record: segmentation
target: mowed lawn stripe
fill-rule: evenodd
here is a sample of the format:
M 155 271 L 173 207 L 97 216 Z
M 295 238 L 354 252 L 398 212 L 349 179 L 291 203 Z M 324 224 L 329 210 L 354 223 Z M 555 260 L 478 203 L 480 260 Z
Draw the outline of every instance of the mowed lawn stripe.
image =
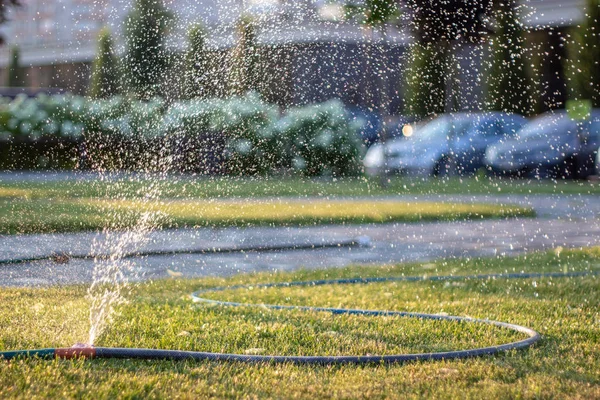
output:
M 236 201 L 179 201 L 147 202 L 136 200 L 84 200 L 85 204 L 112 210 L 122 210 L 142 212 L 159 212 L 165 214 L 173 225 L 212 226 L 268 225 L 278 226 L 323 224 L 328 223 L 373 223 L 479 219 L 484 218 L 527 217 L 534 216 L 533 210 L 524 207 L 512 206 L 501 206 L 489 204 L 472 204 L 428 202 L 378 201 L 352 200 L 333 201 L 321 200 L 268 200 L 258 201 L 254 200 Z

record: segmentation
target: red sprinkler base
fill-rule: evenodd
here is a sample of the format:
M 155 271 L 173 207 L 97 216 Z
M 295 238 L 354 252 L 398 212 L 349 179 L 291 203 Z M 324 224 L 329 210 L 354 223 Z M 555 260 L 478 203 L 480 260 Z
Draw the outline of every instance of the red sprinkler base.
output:
M 83 358 L 94 358 L 96 355 L 96 349 L 92 346 L 86 344 L 82 344 L 78 343 L 70 348 L 56 348 L 54 354 L 56 358 L 64 359 Z

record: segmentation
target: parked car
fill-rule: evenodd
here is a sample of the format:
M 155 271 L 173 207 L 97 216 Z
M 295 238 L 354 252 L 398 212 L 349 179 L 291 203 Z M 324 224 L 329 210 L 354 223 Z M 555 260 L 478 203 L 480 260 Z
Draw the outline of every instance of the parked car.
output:
M 600 148 L 598 148 L 596 154 L 595 172 L 596 177 L 597 176 L 600 176 Z
M 382 123 L 380 114 L 368 111 L 358 107 L 348 107 L 352 120 L 360 122 L 360 127 L 359 134 L 364 144 L 368 147 L 379 140 L 379 133 L 381 130 Z
M 396 173 L 443 175 L 454 173 L 461 174 L 467 174 L 472 173 L 485 166 L 484 155 L 487 147 L 500 141 L 506 140 L 515 134 L 527 121 L 525 117 L 519 115 L 496 112 L 484 112 L 480 113 L 468 113 L 446 114 L 432 120 L 423 126 L 418 128 L 410 137 L 402 140 L 393 140 L 386 143 L 385 148 L 381 145 L 371 148 L 365 157 L 364 164 L 367 173 L 374 175 L 380 173 L 385 164 L 386 171 Z
M 594 164 L 600 143 L 600 109 L 593 109 L 588 118 L 581 120 L 574 120 L 564 111 L 558 111 L 546 113 L 533 120 L 519 131 L 513 139 L 490 147 L 486 153 L 486 163 L 497 173 L 529 176 L 565 178 L 584 178 L 593 174 L 595 169 Z

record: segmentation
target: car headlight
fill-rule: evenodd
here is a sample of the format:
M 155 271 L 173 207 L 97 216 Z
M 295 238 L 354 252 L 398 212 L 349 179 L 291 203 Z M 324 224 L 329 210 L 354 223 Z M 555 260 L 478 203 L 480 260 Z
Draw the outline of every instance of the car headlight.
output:
M 367 152 L 363 161 L 364 166 L 368 168 L 379 168 L 383 166 L 384 162 L 384 151 L 383 146 L 379 144 L 374 144 L 376 145 L 371 146 Z
M 493 147 L 489 147 L 488 149 L 487 147 L 485 154 L 485 158 L 490 161 L 493 161 L 497 159 L 498 155 L 498 151 L 497 149 Z

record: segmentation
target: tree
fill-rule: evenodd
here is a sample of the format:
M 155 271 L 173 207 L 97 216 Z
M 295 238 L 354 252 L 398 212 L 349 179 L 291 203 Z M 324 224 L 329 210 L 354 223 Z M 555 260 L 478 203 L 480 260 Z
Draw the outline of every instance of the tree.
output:
M 346 3 L 345 7 L 348 17 L 354 18 L 358 18 L 361 23 L 371 28 L 382 27 L 396 16 L 398 15 L 399 9 L 399 1 L 395 0 L 365 0 L 363 1 Z
M 408 67 L 405 73 L 405 109 L 408 114 L 421 118 L 445 111 L 449 108 L 446 104 L 448 100 L 456 104 L 456 78 L 451 77 L 458 69 L 452 51 L 453 45 L 459 42 L 479 42 L 488 32 L 486 25 L 492 4 L 492 0 L 449 0 L 445 1 L 425 0 L 405 0 L 405 10 L 410 15 L 408 19 L 415 41 L 409 48 L 408 57 Z M 446 96 L 450 88 L 452 96 Z M 455 108 L 455 104 L 450 108 Z
M 206 39 L 206 34 L 203 26 L 199 24 L 191 28 L 188 35 L 188 49 L 185 56 L 185 70 L 184 97 L 189 98 L 206 97 L 208 74 L 207 70 L 208 66 L 208 62 L 205 45 Z
M 19 87 L 24 86 L 24 79 L 23 72 L 20 66 L 20 52 L 19 47 L 15 45 L 11 47 L 10 54 L 10 63 L 8 69 L 8 76 L 7 87 Z
M 417 118 L 424 118 L 434 114 L 443 113 L 446 107 L 446 90 L 447 86 L 449 47 L 447 43 L 415 43 L 411 45 L 409 56 L 408 65 L 405 71 L 405 111 L 407 115 Z
M 578 26 L 573 33 L 574 39 L 570 44 L 569 49 L 569 56 L 567 68 L 569 71 L 569 87 L 572 100 L 590 100 L 592 107 L 600 107 L 600 0 L 588 0 L 586 6 L 585 19 L 582 25 Z
M 492 6 L 492 0 L 405 0 L 405 9 L 409 14 L 408 23 L 416 39 L 422 43 L 429 43 L 456 40 L 460 39 L 474 42 L 478 41 L 489 32 L 486 25 Z
M 526 56 L 525 49 L 524 27 L 520 21 L 516 0 L 503 0 L 497 7 L 494 13 L 497 25 L 497 29 L 492 40 L 492 54 L 487 66 L 487 76 L 486 105 L 488 109 L 506 112 L 526 114 L 531 113 L 533 108 L 532 83 L 527 71 L 525 63 Z
M 231 93 L 234 95 L 241 95 L 251 90 L 257 89 L 258 83 L 258 49 L 256 41 L 256 28 L 254 22 L 250 16 L 242 16 L 238 22 L 237 28 L 238 40 L 232 55 L 232 67 L 230 74 Z
M 160 93 L 163 76 L 168 67 L 168 56 L 165 43 L 166 35 L 173 18 L 172 14 L 164 7 L 162 0 L 136 0 L 132 10 L 125 19 L 125 34 L 126 48 L 123 66 L 124 66 L 125 80 L 127 87 L 131 94 L 140 99 L 148 99 Z
M 98 42 L 98 53 L 92 67 L 92 72 L 90 85 L 88 95 L 93 98 L 105 98 L 110 97 L 118 93 L 119 89 L 119 72 L 117 60 L 114 54 L 114 47 L 110 31 L 107 27 L 100 31 Z
M 388 23 L 399 15 L 399 0 L 362 0 L 364 1 L 346 3 L 345 7 L 347 17 L 355 19 L 367 28 L 369 36 L 366 47 L 366 74 L 370 79 L 373 69 L 372 64 L 380 63 L 377 74 L 379 79 L 377 91 L 379 92 L 380 98 L 378 108 L 385 120 L 389 112 L 388 80 L 384 60 L 376 60 L 375 53 L 375 48 L 377 44 L 373 41 L 375 32 L 379 30 L 382 40 L 382 45 L 379 50 L 379 54 L 385 54 L 386 50 L 386 30 Z
M 0 0 L 0 25 L 1 25 L 5 23 L 9 20 L 7 14 L 9 9 L 12 8 L 20 7 L 22 5 L 21 0 Z M 4 44 L 5 42 L 4 36 L 0 35 L 0 45 Z
M 386 31 L 387 25 L 399 12 L 399 1 L 395 0 L 367 0 L 356 3 L 352 2 L 346 5 L 347 14 L 351 17 L 358 17 L 362 24 L 366 26 L 370 35 L 370 39 L 367 44 L 366 60 L 366 74 L 370 83 L 370 76 L 373 70 L 371 63 L 375 60 L 374 54 L 373 37 L 376 30 L 380 31 L 383 43 L 379 54 L 384 54 L 386 44 Z M 385 62 L 382 62 L 378 79 L 379 102 L 378 107 L 382 120 L 382 130 L 378 133 L 382 143 L 384 146 L 387 139 L 387 122 L 389 118 L 389 101 L 387 72 L 385 69 Z M 387 176 L 387 159 L 386 152 L 384 152 L 384 167 L 380 172 L 380 184 L 384 187 L 388 185 Z

